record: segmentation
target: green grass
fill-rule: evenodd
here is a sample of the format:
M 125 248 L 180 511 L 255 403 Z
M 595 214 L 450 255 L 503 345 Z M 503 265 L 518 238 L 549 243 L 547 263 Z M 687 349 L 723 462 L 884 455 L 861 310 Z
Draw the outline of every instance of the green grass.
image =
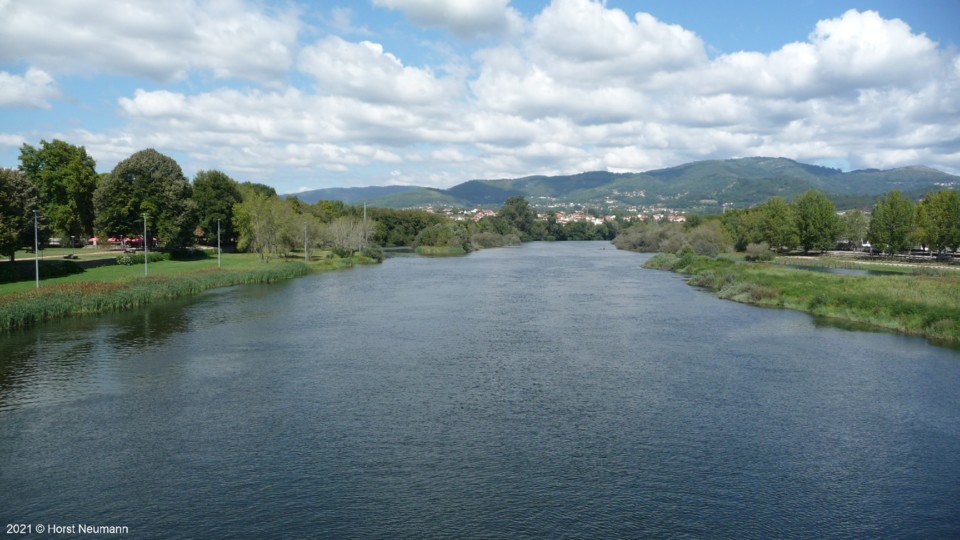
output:
M 648 260 L 647 267 L 674 271 L 690 275 L 690 284 L 715 291 L 720 297 L 757 305 L 793 309 L 824 317 L 859 323 L 912 335 L 924 336 L 934 341 L 952 344 L 960 344 L 960 274 L 954 272 L 948 275 L 915 275 L 911 274 L 874 276 L 844 275 L 787 268 L 775 264 L 739 263 L 730 260 L 660 254 Z
M 182 261 L 163 261 L 149 264 L 149 276 L 145 278 L 143 265 L 113 265 L 89 269 L 81 274 L 43 280 L 38 290 L 32 280 L 0 285 L 0 332 L 31 326 L 45 321 L 81 315 L 133 309 L 158 301 L 192 295 L 212 288 L 242 284 L 268 283 L 298 277 L 314 271 L 331 270 L 376 262 L 360 256 L 348 259 L 331 258 L 320 252 L 306 264 L 301 257 L 262 263 L 255 254 L 222 254 L 222 268 L 217 268 L 217 258 Z

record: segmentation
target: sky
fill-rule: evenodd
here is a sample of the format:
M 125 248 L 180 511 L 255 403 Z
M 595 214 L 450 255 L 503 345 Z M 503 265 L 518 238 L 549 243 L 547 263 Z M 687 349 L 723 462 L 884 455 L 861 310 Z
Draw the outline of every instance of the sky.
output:
M 58 139 L 84 147 L 104 173 L 137 151 L 151 147 L 176 159 L 189 179 L 201 170 L 221 170 L 237 180 L 265 183 L 283 194 L 330 187 L 417 185 L 446 188 L 468 180 L 579 173 L 586 171 L 640 172 L 700 160 L 760 156 L 781 157 L 848 170 L 923 165 L 960 175 L 960 0 L 795 0 L 791 2 L 660 0 L 354 0 L 309 2 L 293 0 L 0 0 L 0 167 L 17 167 L 20 146 Z

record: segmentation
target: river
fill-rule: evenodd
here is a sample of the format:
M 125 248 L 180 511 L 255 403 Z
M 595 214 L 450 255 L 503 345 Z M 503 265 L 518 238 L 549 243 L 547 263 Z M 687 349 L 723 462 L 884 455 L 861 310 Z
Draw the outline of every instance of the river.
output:
M 126 526 L 132 538 L 631 538 L 644 537 L 811 538 L 815 537 L 956 538 L 960 531 L 960 352 L 930 345 L 922 339 L 831 327 L 805 314 L 735 304 L 688 286 L 679 275 L 640 268 L 647 256 L 614 250 L 609 244 L 566 242 L 488 250 L 457 258 L 391 257 L 381 265 L 308 276 L 280 284 L 228 288 L 141 311 L 66 321 L 0 337 L 0 514 L 3 524 Z

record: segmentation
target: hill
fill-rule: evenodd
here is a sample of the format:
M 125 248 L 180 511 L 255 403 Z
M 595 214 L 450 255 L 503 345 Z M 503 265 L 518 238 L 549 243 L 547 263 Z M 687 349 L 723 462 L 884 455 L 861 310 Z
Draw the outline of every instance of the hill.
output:
M 364 200 L 371 205 L 395 208 L 441 206 L 472 208 L 500 206 L 509 196 L 522 195 L 539 209 L 568 207 L 572 204 L 608 211 L 619 209 L 664 207 L 669 209 L 702 212 L 719 212 L 724 207 L 748 207 L 774 196 L 792 197 L 809 189 L 820 189 L 835 198 L 842 208 L 869 204 L 873 198 L 895 188 L 915 197 L 944 186 L 960 187 L 960 178 L 928 167 L 916 166 L 884 170 L 869 169 L 846 172 L 830 168 L 802 163 L 784 158 L 753 157 L 736 159 L 702 161 L 640 173 L 615 173 L 600 171 L 560 176 L 533 176 L 513 179 L 471 180 L 445 190 L 407 186 L 318 190 L 308 193 L 320 199 L 339 198 L 349 203 Z M 301 199 L 312 202 L 302 194 L 297 194 Z

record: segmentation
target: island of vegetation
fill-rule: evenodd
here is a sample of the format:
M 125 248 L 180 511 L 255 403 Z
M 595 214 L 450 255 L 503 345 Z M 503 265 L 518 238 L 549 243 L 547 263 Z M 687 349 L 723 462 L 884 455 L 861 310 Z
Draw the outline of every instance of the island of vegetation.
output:
M 689 283 L 716 292 L 720 297 L 755 305 L 793 309 L 836 320 L 928 338 L 937 344 L 960 345 L 960 270 L 952 259 L 960 243 L 960 197 L 955 189 L 944 189 L 928 193 L 917 204 L 896 190 L 882 195 L 869 213 L 854 209 L 838 215 L 834 204 L 824 193 L 813 190 L 799 194 L 792 202 L 776 196 L 753 208 L 705 217 L 693 216 L 683 224 L 644 222 L 624 229 L 613 242 L 618 248 L 643 252 L 658 252 L 645 266 L 689 275 Z M 808 266 L 856 268 L 886 271 L 881 275 L 853 275 L 811 271 Z

